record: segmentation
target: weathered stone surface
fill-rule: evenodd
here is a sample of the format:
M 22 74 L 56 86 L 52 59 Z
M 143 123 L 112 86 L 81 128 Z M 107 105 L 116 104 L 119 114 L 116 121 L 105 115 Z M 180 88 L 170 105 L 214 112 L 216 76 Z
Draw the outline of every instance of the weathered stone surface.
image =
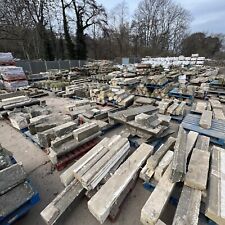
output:
M 135 101 L 135 103 L 142 104 L 150 104 L 150 105 L 154 103 L 155 101 L 155 100 L 150 98 L 144 97 L 138 97 Z
M 173 153 L 174 155 L 173 151 L 167 151 L 165 155 L 164 155 L 162 159 L 159 163 L 155 170 L 154 177 L 156 181 L 159 181 L 163 175 L 163 174 L 167 168 L 168 166 L 171 162 L 173 158 Z
M 133 103 L 134 99 L 134 95 L 130 95 L 124 99 L 120 102 L 119 101 L 119 105 L 121 105 L 127 107 L 131 105 Z
M 223 110 L 224 109 L 220 109 L 214 108 L 213 110 L 214 118 L 218 120 L 222 120 L 225 121 L 225 116 Z
M 205 215 L 210 219 L 216 223 L 219 224 L 225 224 L 225 168 L 224 164 L 225 160 L 225 153 L 223 148 L 221 148 L 214 146 L 213 145 L 212 152 L 211 169 L 209 177 L 209 184 L 207 197 L 207 201 Z
M 117 200 L 114 204 L 110 211 L 109 217 L 111 220 L 115 220 L 117 217 L 120 211 L 120 206 L 122 206 L 122 204 L 131 190 L 133 189 L 137 181 L 137 173 L 122 192 Z
M 164 114 L 165 114 L 165 113 L 167 109 L 171 104 L 172 102 L 172 100 L 164 100 L 160 102 L 159 105 L 159 113 Z
M 76 200 L 77 200 L 84 194 L 84 190 L 81 184 L 76 180 L 74 180 L 48 205 L 41 213 L 41 215 L 45 222 L 50 225 L 55 224 L 60 217 L 66 210 L 70 205 L 70 204 Z
M 197 140 L 195 148 L 200 149 L 205 151 L 209 151 L 210 138 L 206 136 L 202 135 L 199 135 Z
M 161 145 L 159 149 L 147 160 L 147 166 L 149 170 L 154 170 L 157 166 L 160 161 L 166 153 L 171 147 L 172 149 L 176 141 L 176 139 L 172 137 L 169 137 L 165 143 Z
M 41 115 L 30 119 L 30 122 L 28 126 L 29 129 L 31 134 L 33 135 L 37 133 L 36 129 L 36 125 L 41 124 L 47 122 L 50 117 L 50 115 Z
M 209 99 L 209 101 L 213 109 L 222 109 L 223 108 L 222 105 L 219 100 L 213 99 Z
M 174 102 L 171 106 L 169 106 L 167 110 L 167 114 L 171 115 L 169 114 L 176 114 L 174 112 L 177 108 L 179 106 L 178 102 Z
M 20 102 L 27 101 L 29 99 L 28 96 L 18 96 L 9 98 L 5 99 L 2 99 L 2 103 L 0 103 L 4 106 L 17 103 Z
M 147 114 L 156 112 L 157 110 L 157 108 L 151 105 L 145 105 L 143 106 L 135 107 L 124 110 L 118 112 L 112 113 L 109 114 L 109 117 L 118 120 L 127 122 L 135 119 L 135 116 L 142 113 L 147 113 Z
M 71 132 L 75 129 L 76 129 L 76 124 L 74 122 L 70 121 L 69 122 L 62 124 L 47 130 L 41 133 L 38 133 L 38 138 L 41 146 L 44 147 L 50 147 L 50 145 L 51 141 L 55 139 L 57 137 L 67 134 Z
M 109 215 L 110 211 L 125 188 L 129 185 L 130 181 L 134 178 L 141 166 L 152 152 L 154 147 L 146 144 L 142 144 L 118 169 L 113 176 L 109 179 L 107 183 L 103 185 L 101 189 L 94 195 L 88 203 L 88 207 L 91 213 L 95 216 L 97 220 L 103 223 Z
M 35 131 L 35 135 L 37 133 L 44 132 L 44 131 L 52 128 L 57 126 L 57 123 L 51 123 L 45 122 L 47 123 L 42 123 L 34 126 Z M 30 131 L 32 130 L 30 129 L 29 129 Z
M 98 184 L 110 170 L 123 155 L 129 150 L 130 146 L 130 145 L 127 138 L 120 138 L 120 140 L 111 147 L 110 151 L 106 154 L 92 167 L 81 177 L 81 182 L 86 189 L 91 190 L 89 189 L 94 189 Z
M 99 131 L 99 126 L 95 123 L 86 123 L 80 127 L 73 132 L 74 137 L 77 141 L 81 141 L 86 138 L 90 136 Z
M 77 126 L 75 122 L 71 121 L 68 122 L 55 127 L 54 130 L 55 135 L 58 137 L 60 137 L 61 136 L 69 133 L 76 129 Z
M 32 105 L 34 106 L 26 107 L 24 108 L 27 113 L 29 114 L 30 118 L 32 118 L 42 115 L 47 115 L 51 113 L 51 110 L 47 107 L 43 107 L 39 105 Z
M 176 143 L 174 149 L 174 156 L 172 162 L 172 171 L 171 178 L 172 182 L 178 182 L 183 181 L 184 177 L 186 173 L 187 152 L 186 150 L 187 146 L 187 132 L 182 128 L 184 127 L 180 126 L 178 134 Z
M 207 129 L 211 128 L 212 118 L 212 111 L 204 110 L 201 116 L 199 124 L 202 128 Z
M 135 117 L 135 122 L 136 122 L 141 125 L 146 125 L 147 120 L 148 121 L 151 122 L 155 120 L 156 118 L 157 120 L 157 118 L 156 114 L 152 115 L 153 116 L 143 113 L 140 114 L 136 116 Z
M 205 151 L 198 149 L 195 148 L 192 153 L 188 168 L 188 171 L 185 177 L 185 185 L 191 187 L 195 189 L 201 190 L 205 190 L 208 178 L 209 162 L 210 157 L 210 153 L 207 151 Z
M 160 125 L 161 124 L 161 120 L 158 120 L 158 118 L 157 114 L 150 115 L 143 113 L 140 114 L 135 117 L 135 122 L 136 122 L 141 125 L 148 127 L 154 128 Z
M 12 156 L 12 153 L 8 151 L 1 146 L 1 143 L 0 145 L 0 170 L 7 168 L 7 167 L 12 165 L 12 162 L 10 156 Z
M 179 201 L 174 218 L 173 223 L 173 225 L 182 225 L 186 224 L 191 225 L 198 225 L 200 207 L 201 199 L 201 191 L 188 187 L 184 185 Z
M 74 171 L 74 177 L 80 181 L 81 181 L 82 176 L 90 170 L 91 170 L 91 168 L 97 164 L 99 160 L 109 152 L 109 149 L 105 147 L 104 147 L 101 152 L 100 152 L 91 160 L 86 164 L 78 171 Z
M 169 137 L 166 142 L 160 146 L 160 147 L 147 161 L 146 167 L 143 168 L 140 174 L 145 173 L 145 175 L 141 175 L 141 178 L 145 180 L 145 181 L 149 181 L 153 175 L 158 164 L 169 149 L 169 148 L 173 148 L 173 147 L 175 143 L 176 139 L 172 137 Z
M 17 186 L 11 190 L 0 196 L 0 217 L 4 217 L 6 216 L 15 210 L 20 206 L 30 199 L 33 196 L 34 192 L 29 183 L 27 182 L 25 182 Z
M 24 96 L 25 94 L 25 92 L 23 91 L 17 91 L 15 92 L 8 93 L 2 94 L 0 94 L 0 100 L 7 99 L 15 97 Z
M 171 116 L 167 115 L 158 114 L 158 120 L 160 120 L 162 125 L 170 126 L 169 125 L 171 120 Z
M 10 113 L 9 117 L 10 123 L 11 121 L 12 126 L 20 130 L 28 127 L 28 120 L 27 116 L 29 115 L 23 113 L 17 112 L 19 113 Z
M 13 188 L 24 181 L 26 178 L 26 174 L 22 166 L 23 165 L 18 164 L 14 164 L 0 171 L 0 195 L 1 195 Z
M 69 152 L 73 151 L 77 148 L 94 139 L 101 135 L 101 132 L 98 132 L 93 135 L 92 135 L 85 139 L 79 142 L 78 142 L 74 139 L 73 139 L 61 144 L 60 146 L 52 148 L 49 149 L 50 153 L 48 155 L 49 158 L 52 163 L 55 164 L 59 161 L 56 159 L 60 156 L 64 155 Z
M 57 137 L 55 140 L 51 141 L 51 148 L 54 149 L 60 146 L 65 143 L 74 139 L 73 133 L 71 131 L 71 133 L 64 135 L 60 137 Z
M 12 104 L 3 106 L 4 109 L 7 110 L 11 110 L 15 108 L 21 108 L 21 107 L 34 105 L 41 104 L 40 100 L 32 99 L 28 99 L 30 100 L 25 101 Z
M 66 186 L 74 179 L 74 172 L 72 171 L 77 171 L 81 169 L 84 165 L 94 158 L 101 150 L 102 152 L 103 147 L 108 143 L 109 139 L 110 138 L 105 138 L 100 142 L 87 153 L 80 159 L 71 166 L 64 172 L 60 175 L 61 182 Z
M 148 175 L 146 173 L 148 169 L 147 167 L 147 163 L 141 170 L 139 174 L 139 178 L 146 182 L 147 182 L 150 180 L 151 176 L 149 179 Z M 150 175 L 152 176 L 154 174 Z
M 72 105 L 66 106 L 66 108 L 67 110 L 72 111 L 76 110 L 77 108 L 84 109 L 89 109 L 91 105 L 90 104 L 90 100 L 86 99 L 88 100 L 85 99 L 83 100 L 75 100 Z
M 185 114 L 184 113 L 184 111 L 186 104 L 186 102 L 184 101 L 182 101 L 176 109 L 174 114 L 178 116 L 181 115 Z
M 207 108 L 207 102 L 205 101 L 198 101 L 196 105 L 195 111 L 200 113 L 204 113 L 202 112 L 205 111 Z
M 187 143 L 188 143 L 186 147 L 186 157 L 187 159 L 192 150 L 195 145 L 197 139 L 199 135 L 197 132 L 191 131 L 190 131 L 187 136 Z
M 163 176 L 160 180 L 156 187 L 143 207 L 141 211 L 141 219 L 142 224 L 147 225 L 155 225 L 158 220 L 167 203 L 170 196 L 174 188 L 175 184 L 171 182 L 170 178 L 171 174 L 171 165 L 169 165 Z
M 159 219 L 156 224 L 157 225 L 166 225 L 164 222 Z

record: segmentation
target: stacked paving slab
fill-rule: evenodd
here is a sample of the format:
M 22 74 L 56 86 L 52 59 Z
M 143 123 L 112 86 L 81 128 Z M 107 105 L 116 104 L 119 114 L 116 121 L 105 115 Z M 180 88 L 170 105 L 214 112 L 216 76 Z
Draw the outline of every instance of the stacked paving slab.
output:
M 22 67 L 17 67 L 15 66 L 15 62 L 11 53 L 0 53 L 0 68 L 1 78 L 3 82 L 5 89 L 9 91 L 15 91 L 19 89 L 19 88 L 23 88 L 28 86 L 28 82 L 25 74 Z
M 27 181 L 27 176 L 22 165 L 23 164 L 12 162 L 12 154 L 0 145 L 0 223 L 5 224 L 12 213 L 21 207 L 35 195 L 36 193 L 31 186 L 28 180 Z

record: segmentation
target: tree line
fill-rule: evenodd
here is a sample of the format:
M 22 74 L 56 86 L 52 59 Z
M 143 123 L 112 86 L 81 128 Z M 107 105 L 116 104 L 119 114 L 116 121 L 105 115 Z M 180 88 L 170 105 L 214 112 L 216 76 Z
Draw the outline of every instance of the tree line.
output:
M 28 59 L 43 59 L 47 60 L 64 59 L 77 59 L 81 60 L 89 58 L 98 59 L 114 59 L 117 57 L 142 57 L 147 55 L 154 56 L 162 56 L 183 54 L 188 56 L 193 53 L 200 53 L 200 55 L 208 57 L 221 56 L 222 42 L 225 36 L 208 36 L 202 33 L 189 34 L 189 27 L 191 20 L 191 13 L 172 0 L 140 0 L 137 9 L 130 15 L 127 4 L 124 0 L 108 13 L 104 7 L 95 0 L 4 0 L 0 0 L 0 51 L 12 51 L 17 58 Z

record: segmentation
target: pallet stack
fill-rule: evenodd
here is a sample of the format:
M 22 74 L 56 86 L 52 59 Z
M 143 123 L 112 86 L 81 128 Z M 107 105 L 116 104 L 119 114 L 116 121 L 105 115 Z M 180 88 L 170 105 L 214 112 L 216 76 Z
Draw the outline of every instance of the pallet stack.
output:
M 40 199 L 38 193 L 34 190 L 29 181 L 22 165 L 23 164 L 16 163 L 12 156 L 12 154 L 0 145 L 0 155 L 1 159 L 0 164 L 0 224 L 10 224 L 19 218 L 30 210 L 34 205 L 38 203 Z
M 155 75 L 151 76 L 147 76 L 145 79 L 144 77 L 144 83 L 147 85 L 151 85 L 152 87 L 156 86 L 160 86 L 159 87 L 167 83 L 168 81 L 165 75 Z
M 151 65 L 149 64 L 138 64 L 136 67 L 136 74 L 139 76 L 145 76 L 150 74 L 151 69 Z
M 196 114 L 201 114 L 205 111 L 212 111 L 212 117 L 213 119 L 218 120 L 225 121 L 225 114 L 224 116 L 223 106 L 219 100 L 217 99 L 210 98 L 208 101 L 198 101 L 194 104 L 192 108 L 192 112 Z
M 91 192 L 96 193 L 101 185 L 105 179 L 109 180 L 111 176 L 118 168 L 127 157 L 131 150 L 129 142 L 127 138 L 124 138 L 119 135 L 116 135 L 110 138 L 105 138 L 94 147 L 86 154 L 76 162 L 69 168 L 60 176 L 62 183 L 66 186 L 64 190 L 41 212 L 41 216 L 47 224 L 54 224 L 69 206 L 70 204 L 84 194 L 86 189 L 86 194 L 87 196 L 91 194 Z M 134 159 L 128 158 L 128 161 L 124 161 L 124 169 L 127 170 L 127 165 L 133 166 L 132 167 L 132 173 L 138 172 L 137 171 L 150 153 L 150 149 L 145 149 L 142 155 L 140 150 L 135 154 Z M 133 176 L 131 175 L 126 178 L 131 180 Z M 127 183 L 128 180 L 124 182 Z M 135 162 L 135 165 L 132 163 Z
M 211 154 L 209 150 L 209 146 L 210 138 L 200 135 L 197 133 L 192 131 L 188 133 L 180 126 L 177 139 L 169 138 L 165 144 L 161 145 L 159 149 L 147 160 L 147 164 L 142 170 L 140 176 L 146 183 L 145 187 L 148 188 L 148 185 L 153 187 L 153 191 L 143 207 L 141 211 L 141 221 L 143 225 L 152 224 L 161 224 L 159 223 L 163 218 L 163 211 L 167 209 L 168 205 L 168 202 L 172 202 L 176 206 L 176 210 L 172 224 L 186 224 L 197 225 L 204 214 L 209 218 L 216 222 L 221 221 L 217 224 L 224 224 L 224 217 L 221 212 L 224 200 L 222 196 L 221 199 L 221 203 L 214 207 L 216 202 L 212 200 L 218 196 L 221 196 L 223 190 L 218 187 L 223 182 L 222 173 L 224 172 L 218 172 L 221 167 L 219 161 L 219 153 L 223 150 L 219 148 L 212 151 L 213 155 L 212 162 L 210 163 L 210 158 Z M 201 205 L 206 203 L 206 211 L 201 211 Z M 203 199 L 203 192 L 208 192 L 206 199 Z M 211 163 L 211 172 L 209 177 L 208 174 L 210 170 L 210 165 Z M 181 189 L 181 195 L 175 195 L 180 191 Z M 190 157 L 190 161 L 188 161 L 188 157 Z M 183 182 L 183 186 L 179 184 Z M 207 186 L 208 182 L 211 186 Z
M 26 107 L 34 105 L 40 105 L 41 103 L 41 101 L 36 99 L 31 99 L 33 98 L 28 97 L 24 91 L 18 91 L 16 92 L 10 93 L 0 94 L 0 111 L 9 115 L 11 112 L 11 111 L 15 109 L 20 108 Z
M 176 100 L 168 99 L 163 99 L 163 100 L 159 102 L 159 113 L 165 115 L 175 116 L 179 116 L 183 117 L 185 112 L 185 110 L 186 102 L 184 101 L 179 102 L 179 101 L 175 99 Z
M 14 91 L 20 89 L 18 88 L 23 88 L 28 86 L 28 83 L 27 78 L 24 72 L 22 67 L 18 67 L 14 66 L 15 64 L 15 62 L 11 53 L 0 53 L 0 70 L 1 78 L 3 82 L 5 89 L 9 91 Z

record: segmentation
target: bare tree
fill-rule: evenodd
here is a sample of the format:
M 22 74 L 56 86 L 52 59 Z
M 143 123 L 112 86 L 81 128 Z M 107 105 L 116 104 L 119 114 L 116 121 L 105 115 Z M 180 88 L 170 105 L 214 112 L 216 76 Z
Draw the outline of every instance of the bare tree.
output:
M 15 51 L 19 57 L 28 59 L 39 58 L 50 60 L 67 58 L 72 59 L 86 59 L 87 56 L 100 59 L 104 58 L 113 59 L 117 57 L 153 55 L 174 54 L 180 52 L 182 40 L 185 38 L 187 31 L 190 17 L 188 12 L 172 0 L 141 0 L 131 22 L 126 1 L 122 1 L 112 10 L 109 19 L 107 16 L 104 7 L 95 0 L 10 0 L 0 0 L 0 49 Z
M 63 20 L 64 33 L 67 49 L 69 58 L 71 59 L 75 59 L 76 58 L 75 47 L 75 46 L 72 40 L 69 30 L 68 22 L 66 13 L 66 9 L 71 5 L 69 3 L 65 3 L 64 0 L 61 0 L 61 4 Z
M 138 8 L 135 13 L 135 22 L 136 26 L 140 26 L 138 30 L 143 30 L 140 34 L 140 43 L 144 44 L 151 52 L 151 53 L 156 55 L 165 52 L 172 51 L 177 52 L 179 48 L 181 41 L 185 34 L 188 27 L 189 17 L 189 12 L 184 9 L 180 6 L 170 0 L 142 0 L 139 4 Z
M 123 56 L 127 56 L 129 55 L 130 45 L 130 29 L 129 16 L 128 7 L 126 1 L 123 1 L 120 3 L 112 10 L 111 15 L 111 20 L 109 26 L 110 24 L 111 34 L 112 36 L 115 40 L 119 52 L 118 56 L 123 57 Z
M 76 39 L 77 55 L 78 59 L 86 59 L 87 57 L 87 49 L 85 39 L 85 32 L 87 29 L 95 24 L 96 25 L 102 26 L 107 23 L 107 19 L 104 7 L 102 5 L 98 5 L 96 1 L 94 0 L 72 0 L 72 3 L 74 8 L 76 24 Z
M 14 1 L 12 0 L 5 0 L 0 2 L 0 39 L 5 42 L 10 41 L 12 45 L 7 47 L 11 49 L 11 48 L 15 42 L 15 46 L 16 45 L 20 46 L 23 52 L 23 57 L 30 59 L 29 49 L 33 43 L 33 39 L 29 37 L 29 30 L 33 28 L 34 26 L 33 22 L 32 21 L 30 13 L 25 9 L 24 5 L 23 0 Z
M 54 0 L 38 0 L 40 1 L 32 0 L 23 0 L 27 11 L 29 12 L 38 34 L 41 42 L 42 42 L 43 46 L 44 58 L 48 59 L 49 60 L 54 60 L 53 47 L 50 40 L 48 31 L 47 30 L 47 25 L 49 25 L 48 16 L 49 8 Z

